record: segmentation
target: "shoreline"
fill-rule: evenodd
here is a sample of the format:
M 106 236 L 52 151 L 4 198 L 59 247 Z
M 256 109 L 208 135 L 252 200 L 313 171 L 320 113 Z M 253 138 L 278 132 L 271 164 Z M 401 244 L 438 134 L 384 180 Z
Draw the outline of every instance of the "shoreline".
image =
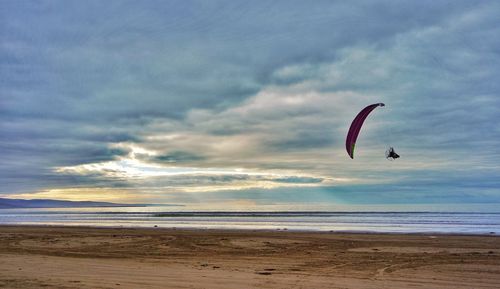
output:
M 21 288 L 247 288 L 413 288 L 417 285 L 427 288 L 497 288 L 500 283 L 500 243 L 495 235 L 459 235 L 313 232 L 245 230 L 140 228 L 121 228 L 66 226 L 34 226 L 0 225 L 0 287 Z
M 387 232 L 365 231 L 354 230 L 350 231 L 346 230 L 306 230 L 282 228 L 276 229 L 253 229 L 231 228 L 203 228 L 171 227 L 165 227 L 157 226 L 159 227 L 133 226 L 103 226 L 81 225 L 63 225 L 59 224 L 55 225 L 49 224 L 0 224 L 0 229 L 3 227 L 29 227 L 38 228 L 36 227 L 45 228 L 71 228 L 94 229 L 121 229 L 140 230 L 189 231 L 201 231 L 240 232 L 279 232 L 322 234 L 342 234 L 365 235 L 407 235 L 426 236 L 430 235 L 443 236 L 479 236 L 500 237 L 500 235 L 493 232 L 478 233 L 440 232 L 436 231 L 432 232 Z

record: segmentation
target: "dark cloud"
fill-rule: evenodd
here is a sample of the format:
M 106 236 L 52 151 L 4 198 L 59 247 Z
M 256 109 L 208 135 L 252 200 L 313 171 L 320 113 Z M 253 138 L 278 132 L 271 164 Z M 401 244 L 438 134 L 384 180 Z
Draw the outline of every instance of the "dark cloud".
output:
M 310 184 L 317 184 L 323 182 L 323 178 L 314 177 L 292 176 L 285 176 L 275 177 L 267 175 L 255 175 L 231 173 L 226 172 L 224 173 L 221 172 L 217 174 L 195 173 L 186 175 L 179 175 L 161 176 L 150 178 L 147 180 L 143 180 L 142 185 L 165 186 L 175 188 L 175 190 L 182 190 L 182 188 L 190 188 L 199 186 L 203 186 L 205 191 L 210 191 L 210 186 L 221 185 L 228 185 L 235 184 L 239 185 L 244 184 L 248 185 L 257 184 L 261 182 L 281 184 L 297 185 Z
M 195 154 L 183 151 L 174 151 L 168 154 L 155 156 L 151 158 L 150 158 L 153 162 L 166 163 L 184 163 L 188 162 L 199 161 L 205 159 L 204 157 L 197 154 Z
M 323 181 L 324 180 L 320 178 L 306 177 L 287 177 L 283 178 L 279 178 L 272 180 L 276 182 L 289 183 L 299 183 L 297 184 L 306 183 L 319 183 Z

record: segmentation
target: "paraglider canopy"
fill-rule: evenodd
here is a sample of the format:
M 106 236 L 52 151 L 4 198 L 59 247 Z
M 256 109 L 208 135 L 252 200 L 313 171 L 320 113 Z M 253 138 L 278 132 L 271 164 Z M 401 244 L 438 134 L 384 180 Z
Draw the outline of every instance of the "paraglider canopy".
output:
M 354 157 L 354 150 L 356 142 L 358 136 L 362 126 L 365 120 L 372 111 L 379 106 L 382 107 L 386 105 L 383 103 L 377 103 L 368 106 L 359 112 L 352 122 L 346 138 L 346 149 L 349 156 L 353 159 Z

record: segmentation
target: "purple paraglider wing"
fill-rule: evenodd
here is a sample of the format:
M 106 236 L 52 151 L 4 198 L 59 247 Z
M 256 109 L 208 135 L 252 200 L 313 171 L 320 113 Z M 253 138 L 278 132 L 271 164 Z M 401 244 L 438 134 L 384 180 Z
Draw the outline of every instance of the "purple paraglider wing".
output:
M 357 138 L 361 128 L 365 120 L 368 116 L 376 107 L 381 106 L 385 106 L 385 103 L 377 103 L 368 106 L 361 110 L 352 122 L 346 138 L 346 148 L 347 152 L 352 159 L 354 155 L 354 149 Z

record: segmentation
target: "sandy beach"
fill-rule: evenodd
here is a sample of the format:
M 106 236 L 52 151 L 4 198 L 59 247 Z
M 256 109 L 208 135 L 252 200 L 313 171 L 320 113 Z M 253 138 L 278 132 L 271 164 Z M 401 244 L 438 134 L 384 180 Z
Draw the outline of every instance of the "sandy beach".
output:
M 494 236 L 365 234 L 311 233 L 280 231 L 230 231 L 208 230 L 142 229 L 124 229 L 63 227 L 0 226 L 0 288 L 7 288 L 500 288 L 500 237 Z

